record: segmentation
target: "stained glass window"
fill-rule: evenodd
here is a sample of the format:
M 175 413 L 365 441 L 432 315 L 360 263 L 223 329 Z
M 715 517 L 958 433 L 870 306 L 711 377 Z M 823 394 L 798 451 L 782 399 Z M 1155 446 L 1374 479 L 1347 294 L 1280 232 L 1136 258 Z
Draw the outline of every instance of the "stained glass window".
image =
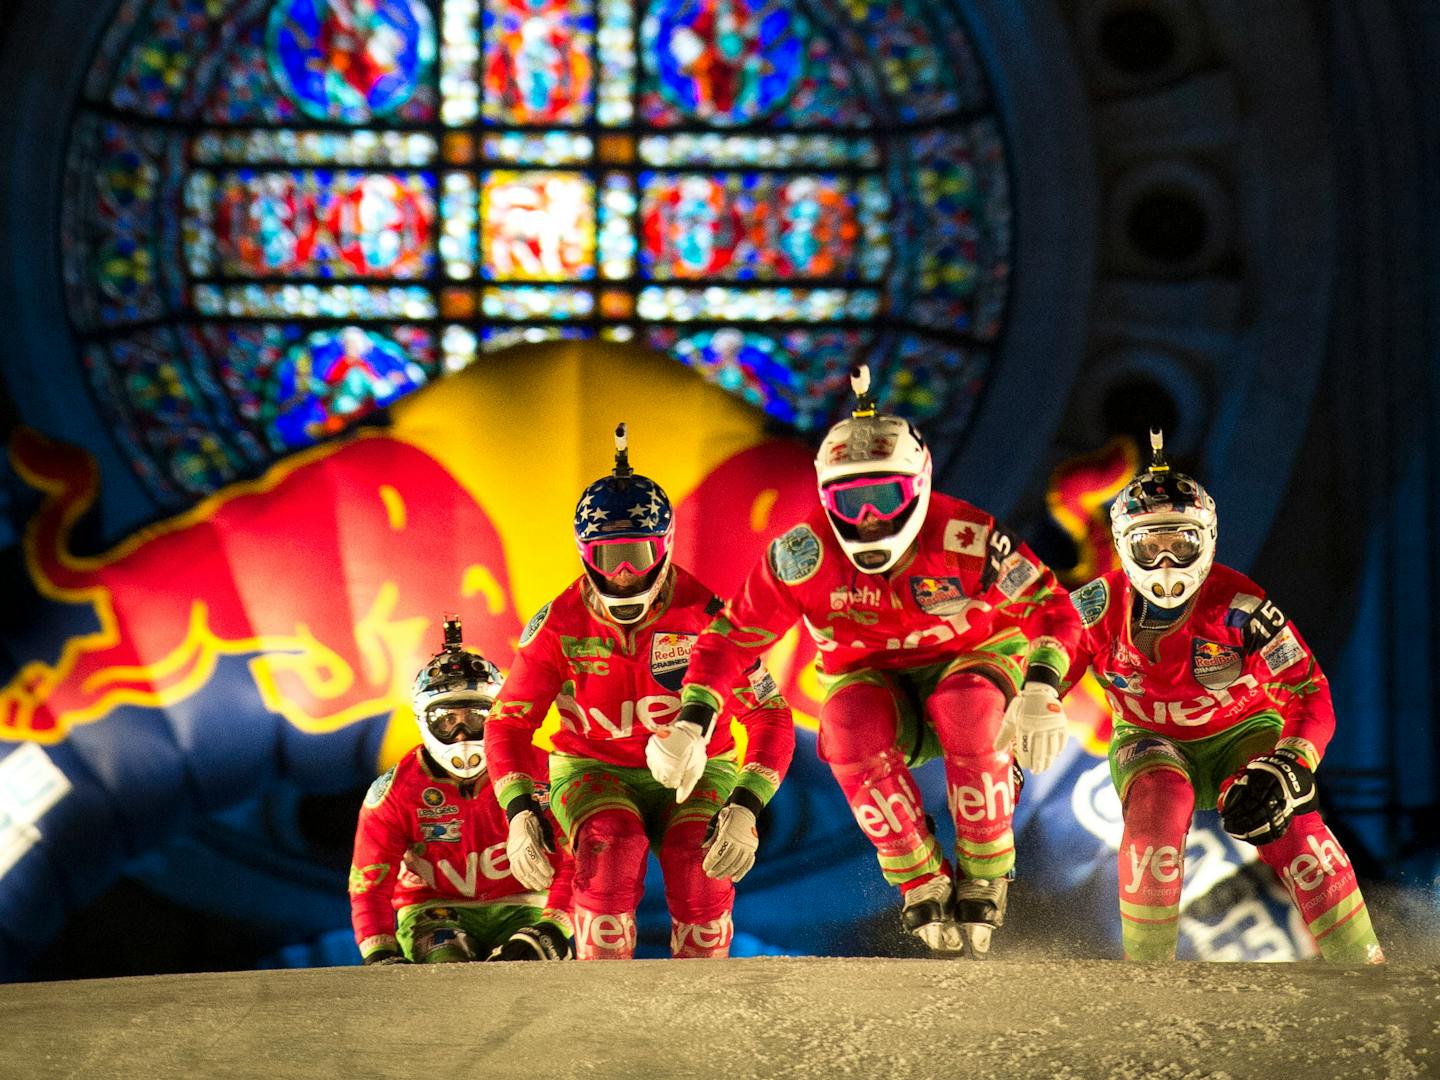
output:
M 569 338 L 645 341 L 797 431 L 821 429 L 844 404 L 850 365 L 870 361 L 885 405 L 962 435 L 1004 325 L 1011 247 L 1005 147 L 983 72 L 952 3 L 933 0 L 123 0 L 94 57 L 71 137 L 63 221 L 67 298 L 91 382 L 138 474 L 164 503 L 180 506 L 293 450 L 338 433 L 413 390 L 519 342 Z

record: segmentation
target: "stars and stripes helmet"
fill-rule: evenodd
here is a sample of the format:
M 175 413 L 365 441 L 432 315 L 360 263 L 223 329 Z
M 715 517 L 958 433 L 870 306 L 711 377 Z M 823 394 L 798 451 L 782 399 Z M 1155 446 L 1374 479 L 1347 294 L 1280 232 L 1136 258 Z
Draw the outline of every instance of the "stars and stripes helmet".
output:
M 1195 479 L 1172 470 L 1165 461 L 1162 432 L 1151 431 L 1153 459 L 1149 470 L 1136 476 L 1114 501 L 1111 508 L 1112 533 L 1122 565 L 1133 587 L 1146 601 L 1163 608 L 1179 608 L 1198 592 L 1213 564 L 1219 525 L 1214 500 Z
M 907 419 L 877 414 L 869 392 L 869 366 L 861 365 L 850 375 L 858 403 L 851 416 L 836 423 L 825 436 L 815 460 L 820 498 L 837 539 L 854 565 L 862 572 L 876 574 L 888 571 L 904 556 L 924 524 L 932 486 L 932 458 L 922 435 Z M 865 537 L 879 531 L 886 535 Z
M 461 780 L 475 778 L 485 767 L 483 737 L 484 723 L 502 685 L 502 675 L 495 666 L 478 653 L 463 646 L 459 617 L 446 616 L 444 646 L 418 673 L 412 687 L 412 703 L 423 745 L 433 759 L 450 774 Z
M 575 540 L 588 578 L 611 620 L 623 625 L 632 624 L 644 617 L 663 587 L 669 570 L 675 516 L 668 496 L 656 482 L 631 470 L 628 461 L 628 442 L 624 423 L 616 428 L 616 464 L 613 472 L 586 487 L 577 505 L 574 520 Z

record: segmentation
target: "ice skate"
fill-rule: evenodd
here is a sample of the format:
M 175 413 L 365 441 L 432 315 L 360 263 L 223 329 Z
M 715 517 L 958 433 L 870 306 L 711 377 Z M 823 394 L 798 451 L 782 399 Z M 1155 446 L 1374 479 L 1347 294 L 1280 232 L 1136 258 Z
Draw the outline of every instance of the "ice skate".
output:
M 966 955 L 974 959 L 985 958 L 989 953 L 993 931 L 1003 925 L 1008 895 L 1008 878 L 990 879 L 967 879 L 956 882 L 954 900 L 954 917 L 963 935 Z
M 954 920 L 951 901 L 952 883 L 948 877 L 937 877 L 908 891 L 905 895 L 901 918 L 904 928 L 922 941 L 933 954 L 944 957 L 959 957 L 965 955 L 965 940 L 960 927 Z

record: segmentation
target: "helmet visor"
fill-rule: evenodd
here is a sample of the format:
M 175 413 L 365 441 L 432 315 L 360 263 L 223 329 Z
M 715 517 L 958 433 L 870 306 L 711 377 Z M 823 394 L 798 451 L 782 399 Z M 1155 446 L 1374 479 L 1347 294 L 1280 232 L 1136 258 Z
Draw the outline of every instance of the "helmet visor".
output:
M 633 575 L 644 576 L 662 560 L 667 550 L 666 539 L 662 536 L 641 538 L 630 538 L 592 541 L 583 545 L 582 549 L 585 562 L 607 580 L 627 570 Z
M 881 477 L 865 477 L 831 484 L 822 489 L 822 500 L 827 511 L 842 521 L 857 525 L 868 516 L 883 521 L 888 521 L 900 515 L 915 497 L 915 477 L 897 475 Z
M 469 705 L 439 705 L 428 709 L 426 717 L 427 727 L 433 736 L 442 743 L 447 745 L 462 741 L 480 740 L 483 736 L 484 725 L 492 702 L 484 701 Z
M 1149 569 L 1156 568 L 1167 555 L 1175 567 L 1186 567 L 1195 562 L 1203 552 L 1203 538 L 1199 529 L 1191 526 L 1176 526 L 1172 525 L 1132 530 L 1126 539 L 1132 559 L 1142 568 Z

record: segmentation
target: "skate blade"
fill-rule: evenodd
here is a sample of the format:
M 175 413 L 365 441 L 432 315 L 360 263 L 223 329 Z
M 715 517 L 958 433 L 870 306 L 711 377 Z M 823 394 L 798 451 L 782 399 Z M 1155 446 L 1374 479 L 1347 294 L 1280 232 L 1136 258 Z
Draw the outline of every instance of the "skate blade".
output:
M 916 934 L 934 956 L 941 958 L 963 958 L 968 955 L 965 936 L 959 925 L 954 924 L 926 927 L 931 932 Z
M 965 955 L 972 959 L 981 960 L 989 958 L 992 936 L 994 928 L 987 924 L 968 923 L 963 925 L 963 934 L 965 945 Z

